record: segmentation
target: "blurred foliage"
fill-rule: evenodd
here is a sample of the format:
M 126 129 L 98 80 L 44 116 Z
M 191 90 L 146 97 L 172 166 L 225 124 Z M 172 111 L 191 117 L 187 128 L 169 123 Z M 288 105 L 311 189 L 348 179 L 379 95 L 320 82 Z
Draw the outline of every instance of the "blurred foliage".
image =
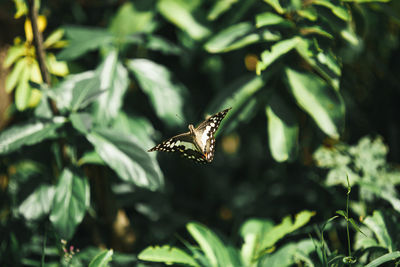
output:
M 398 79 L 400 8 L 399 1 L 371 0 L 253 0 L 245 1 L 223 0 L 51 1 L 34 1 L 40 15 L 37 22 L 44 41 L 47 68 L 51 75 L 52 86 L 44 85 L 32 40 L 33 35 L 25 1 L 15 0 L 15 7 L 1 3 L 7 12 L 24 21 L 25 42 L 15 33 L 2 66 L 11 70 L 3 83 L 6 91 L 14 96 L 13 106 L 9 108 L 12 120 L 0 133 L 0 266 L 153 266 L 154 262 L 174 263 L 195 266 L 343 266 L 351 262 L 355 266 L 375 266 L 400 263 L 399 229 L 400 204 L 398 194 L 400 175 L 397 163 L 400 159 L 398 109 L 400 83 Z M 173 155 L 146 152 L 157 142 L 183 131 L 189 123 L 202 121 L 206 115 L 232 107 L 217 133 L 216 159 L 210 164 L 199 166 Z M 346 231 L 350 222 L 356 230 Z M 337 212 L 345 220 L 335 220 Z M 298 214 L 293 221 L 288 214 Z M 186 248 L 175 244 L 179 240 Z

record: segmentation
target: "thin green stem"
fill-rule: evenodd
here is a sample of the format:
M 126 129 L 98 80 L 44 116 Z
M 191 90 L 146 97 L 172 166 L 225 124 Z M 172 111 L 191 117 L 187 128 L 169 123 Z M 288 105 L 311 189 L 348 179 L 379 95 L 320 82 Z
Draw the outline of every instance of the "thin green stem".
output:
M 47 237 L 47 221 L 44 226 L 44 233 L 42 249 L 41 263 L 41 267 L 45 267 L 45 252 Z

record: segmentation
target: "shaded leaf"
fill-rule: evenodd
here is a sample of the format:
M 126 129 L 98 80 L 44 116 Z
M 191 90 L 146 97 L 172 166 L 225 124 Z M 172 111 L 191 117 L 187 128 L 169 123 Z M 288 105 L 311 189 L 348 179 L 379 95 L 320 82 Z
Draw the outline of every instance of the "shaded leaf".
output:
M 157 114 L 164 122 L 171 126 L 180 125 L 185 117 L 183 111 L 183 100 L 184 86 L 173 81 L 172 73 L 168 69 L 163 66 L 146 59 L 134 59 L 127 62 L 128 67 L 134 74 L 143 91 L 148 95 Z
M 304 73 L 298 72 L 289 68 L 286 68 L 286 82 L 292 94 L 300 107 L 304 109 L 314 120 L 322 131 L 331 137 L 337 139 L 342 131 L 344 123 L 344 111 L 345 107 L 342 99 L 339 93 L 331 88 L 319 77 L 311 73 Z
M 112 42 L 115 37 L 105 29 L 98 28 L 94 28 L 78 26 L 69 26 L 65 27 L 65 31 L 66 35 L 69 39 L 69 45 L 57 55 L 57 60 L 71 60 L 77 58 L 86 53 L 92 50 L 98 49 Z
M 237 0 L 217 0 L 219 1 L 215 1 L 215 2 L 209 13 L 207 17 L 207 19 L 212 21 L 215 20 L 224 13 L 228 11 L 232 6 L 233 5 L 239 1 Z
M 383 216 L 381 212 L 379 211 L 374 211 L 372 216 L 373 217 L 369 216 L 362 222 L 366 225 L 373 231 L 380 245 L 386 248 L 390 251 L 394 250 L 393 249 L 393 245 L 392 247 L 393 242 L 391 237 L 389 233 Z
M 153 247 L 148 247 L 144 250 L 139 253 L 138 258 L 141 260 L 157 262 L 163 262 L 167 264 L 177 263 L 182 264 L 186 264 L 192 266 L 200 266 L 195 260 L 195 259 L 184 251 L 176 247 L 172 247 L 165 245 L 161 247 L 157 246 Z
M 60 175 L 56 190 L 55 196 L 50 216 L 50 220 L 55 228 L 60 234 L 63 239 L 70 239 L 73 235 L 77 226 L 80 224 L 83 219 L 90 202 L 90 191 L 89 184 L 86 178 L 76 170 L 65 168 Z
M 51 119 L 37 119 L 16 125 L 9 128 L 5 130 L 0 133 L 0 155 L 7 154 L 12 152 L 16 150 L 25 145 L 32 145 L 40 142 L 44 140 L 44 139 L 56 137 L 55 130 L 64 124 L 66 120 L 64 117 L 55 117 Z
M 394 261 L 400 258 L 400 251 L 396 251 L 394 252 L 388 253 L 372 261 L 363 267 L 373 267 L 382 266 L 382 264 L 392 261 Z

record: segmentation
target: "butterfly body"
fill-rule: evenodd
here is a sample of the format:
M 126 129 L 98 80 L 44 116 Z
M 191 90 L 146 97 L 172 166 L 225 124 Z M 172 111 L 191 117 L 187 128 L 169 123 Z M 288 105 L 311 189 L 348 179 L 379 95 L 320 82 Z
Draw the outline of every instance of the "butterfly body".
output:
M 231 108 L 228 108 L 210 117 L 203 122 L 196 128 L 191 124 L 188 125 L 189 132 L 177 135 L 168 139 L 149 150 L 149 152 L 154 151 L 177 152 L 189 159 L 199 162 L 210 162 L 213 160 L 215 147 L 215 141 L 214 134 L 218 128 L 222 120 Z

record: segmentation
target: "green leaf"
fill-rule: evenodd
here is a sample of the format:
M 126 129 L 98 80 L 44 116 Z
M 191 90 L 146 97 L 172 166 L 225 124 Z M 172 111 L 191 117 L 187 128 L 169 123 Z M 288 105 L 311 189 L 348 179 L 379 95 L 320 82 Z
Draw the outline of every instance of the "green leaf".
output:
M 389 2 L 392 0 L 342 0 L 343 2 L 347 2 L 362 3 L 377 2 Z
M 66 62 L 64 61 L 58 61 L 55 56 L 55 55 L 51 53 L 47 53 L 46 56 L 46 62 L 50 73 L 59 76 L 66 76 L 69 72 L 68 66 Z
M 341 210 L 337 210 L 336 213 L 337 214 L 341 215 L 342 216 L 346 219 L 347 219 L 347 216 L 345 211 Z
M 266 109 L 266 113 L 268 120 L 268 130 L 269 144 L 271 151 L 272 155 L 276 161 L 281 162 L 289 160 L 293 160 L 297 152 L 298 133 L 299 129 L 298 124 L 292 112 L 289 108 L 283 101 L 283 100 L 276 95 L 273 95 L 269 102 L 269 104 Z
M 208 20 L 212 21 L 216 20 L 219 16 L 228 11 L 234 4 L 238 2 L 238 0 L 217 0 L 219 1 L 215 1 L 215 2 L 209 13 L 207 17 Z
M 178 55 L 182 53 L 182 49 L 178 46 L 165 39 L 162 37 L 153 34 L 148 36 L 147 35 L 146 41 L 147 39 L 147 43 L 145 45 L 147 49 L 161 52 L 162 53 L 168 55 Z
M 393 242 L 391 237 L 389 233 L 383 216 L 381 212 L 379 211 L 374 211 L 372 216 L 373 217 L 369 216 L 362 222 L 366 225 L 373 231 L 380 245 L 388 249 L 390 253 L 391 252 L 393 251 Z
M 104 161 L 106 163 L 121 177 L 120 178 L 137 186 L 147 188 L 151 190 L 156 190 L 163 186 L 163 176 L 156 160 L 150 156 L 142 147 L 139 140 L 133 136 L 122 134 L 118 131 L 105 129 L 95 129 L 87 135 L 87 139 L 92 143 L 96 151 Z
M 285 11 L 285 9 L 280 5 L 279 0 L 264 0 L 264 2 L 265 2 L 272 6 L 275 10 L 277 12 L 280 14 L 283 14 Z
M 349 218 L 349 223 L 350 221 L 351 225 L 355 231 L 359 232 L 365 236 L 366 236 L 361 230 L 360 228 L 354 220 L 353 218 Z
M 111 249 L 109 250 L 105 250 L 101 252 L 93 258 L 91 262 L 89 263 L 89 267 L 106 267 L 110 266 L 107 264 L 112 260 L 113 250 Z
M 70 239 L 73 235 L 77 226 L 80 224 L 83 219 L 90 202 L 90 189 L 88 181 L 78 170 L 65 168 L 60 175 L 56 190 L 55 196 L 50 216 L 50 220 L 63 239 Z
M 267 26 L 277 25 L 287 27 L 293 27 L 295 26 L 294 23 L 288 20 L 287 20 L 280 16 L 274 13 L 270 12 L 266 12 L 258 14 L 257 14 L 255 19 L 256 21 L 256 27 L 258 28 L 262 27 Z
M 66 120 L 64 117 L 55 117 L 51 119 L 38 119 L 32 120 L 28 122 L 13 126 L 5 130 L 0 133 L 0 155 L 8 154 L 20 148 L 25 145 L 32 145 L 40 142 L 44 140 L 44 139 L 56 137 L 55 130 L 64 124 Z
M 35 189 L 20 205 L 18 211 L 23 215 L 26 220 L 36 220 L 49 213 L 54 196 L 55 192 L 55 186 L 42 184 Z
M 218 236 L 206 227 L 198 223 L 188 223 L 186 227 L 189 232 L 196 241 L 200 246 L 202 250 L 205 254 L 211 266 L 218 266 L 222 263 L 227 266 L 234 266 L 235 260 L 231 259 L 230 254 L 226 247 L 218 237 Z
M 241 226 L 240 230 L 240 234 L 243 238 L 244 242 L 241 249 L 241 255 L 245 266 L 250 266 L 258 255 L 259 251 L 259 245 L 265 242 L 263 239 L 265 238 L 267 233 L 273 228 L 273 224 L 270 220 L 254 219 L 249 219 Z
M 78 165 L 81 166 L 85 164 L 90 164 L 105 165 L 105 163 L 98 154 L 94 151 L 88 151 L 90 152 L 85 152 L 82 157 L 78 160 Z
M 153 5 L 144 6 L 140 7 L 136 7 L 137 3 L 133 2 L 126 2 L 119 8 L 115 16 L 112 20 L 109 28 L 110 32 L 111 32 L 119 36 L 123 36 L 132 34 L 140 32 L 145 32 L 149 33 L 153 31 L 157 25 L 154 16 Z
M 128 67 L 134 74 L 143 91 L 148 95 L 157 114 L 157 116 L 170 126 L 181 125 L 185 117 L 183 111 L 183 94 L 186 90 L 182 85 L 173 81 L 172 73 L 168 69 L 163 66 L 146 59 L 132 59 L 127 62 Z
M 98 28 L 93 28 L 77 26 L 69 26 L 65 28 L 65 32 L 69 39 L 69 45 L 57 55 L 57 60 L 71 60 L 77 58 L 86 53 L 92 50 L 98 49 L 105 46 L 109 44 L 113 41 L 114 37 L 111 33 L 104 29 Z
M 23 45 L 17 45 L 10 47 L 7 51 L 7 55 L 4 61 L 3 66 L 6 68 L 10 67 L 13 64 L 21 57 L 25 54 L 26 50 L 26 47 Z
M 195 259 L 184 251 L 176 247 L 172 247 L 165 245 L 161 247 L 157 246 L 153 247 L 148 247 L 138 254 L 138 259 L 146 261 L 159 262 L 163 262 L 167 264 L 177 263 L 180 264 L 184 264 L 192 266 L 200 266 L 195 260 Z
M 86 134 L 92 129 L 93 123 L 92 115 L 89 113 L 81 113 L 77 112 L 79 113 L 71 113 L 70 117 L 69 118 L 74 128 L 83 134 Z
M 243 47 L 263 40 L 267 40 L 272 41 L 280 39 L 280 35 L 277 33 L 273 33 L 267 29 L 259 30 L 254 27 L 252 23 L 248 22 L 243 22 L 231 26 L 218 33 L 205 44 L 204 47 L 208 52 L 213 53 L 221 53 L 230 51 L 238 49 Z
M 261 55 L 261 61 L 258 62 L 257 67 L 257 73 L 259 74 L 275 61 L 281 56 L 288 53 L 289 51 L 293 49 L 299 44 L 301 38 L 295 37 L 294 38 L 281 41 L 277 43 L 271 47 L 271 50 L 265 50 Z
M 78 110 L 84 108 L 97 99 L 106 90 L 101 88 L 101 84 L 99 74 L 93 71 L 87 71 L 85 72 L 68 76 L 64 81 L 60 83 L 54 88 L 45 92 L 56 102 L 56 103 L 59 110 L 77 111 Z
M 344 111 L 345 107 L 342 99 L 339 93 L 331 88 L 319 77 L 311 73 L 304 73 L 298 72 L 289 68 L 286 68 L 286 81 L 289 89 L 300 107 L 304 109 L 314 120 L 322 131 L 331 137 L 337 139 L 339 136 L 344 124 Z
M 25 110 L 28 107 L 29 101 L 31 94 L 31 89 L 29 85 L 28 79 L 30 74 L 30 68 L 26 68 L 24 73 L 20 80 L 15 92 L 15 104 L 18 110 L 21 111 Z
M 16 63 L 11 72 L 7 77 L 5 86 L 6 90 L 7 93 L 11 93 L 12 91 L 16 86 L 22 79 L 25 79 L 27 83 L 26 77 L 24 78 L 25 73 L 29 68 L 28 60 L 24 56 L 24 58 L 19 59 Z
M 349 21 L 350 19 L 350 15 L 348 10 L 344 7 L 340 5 L 336 5 L 334 4 L 329 0 L 316 0 L 312 2 L 315 5 L 320 5 L 330 9 L 332 12 L 334 14 L 341 19 L 345 21 Z
M 377 258 L 366 265 L 363 267 L 373 267 L 382 266 L 383 263 L 394 261 L 400 258 L 400 251 L 396 251 L 394 252 L 388 253 L 384 255 Z M 394 262 L 393 263 L 394 265 Z
M 191 12 L 189 4 L 183 0 L 159 0 L 157 6 L 159 11 L 165 18 L 185 32 L 192 38 L 195 40 L 200 40 L 204 38 L 210 34 L 210 31 L 206 27 L 202 25 L 197 21 L 196 21 Z
M 55 44 L 59 41 L 61 40 L 64 35 L 65 31 L 62 29 L 58 29 L 56 30 L 50 34 L 44 42 L 43 44 L 45 48 L 49 48 Z
M 96 118 L 97 122 L 102 123 L 108 123 L 118 115 L 122 106 L 125 93 L 128 87 L 129 80 L 128 77 L 128 73 L 126 69 L 118 60 L 118 56 L 117 51 L 111 51 L 97 70 L 98 75 L 100 79 L 100 89 L 106 91 L 97 98 L 95 105 Z

